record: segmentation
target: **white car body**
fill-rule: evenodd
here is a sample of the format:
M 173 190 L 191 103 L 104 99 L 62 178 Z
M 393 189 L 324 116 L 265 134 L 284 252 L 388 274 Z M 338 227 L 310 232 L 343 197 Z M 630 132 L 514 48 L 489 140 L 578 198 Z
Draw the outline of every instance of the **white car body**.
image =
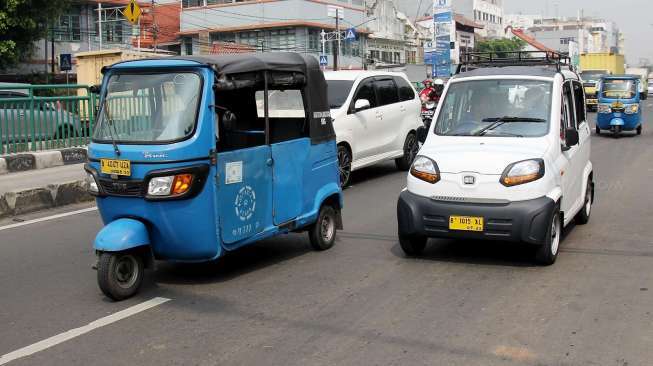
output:
M 441 227 L 424 230 L 418 216 L 428 215 L 415 207 L 429 207 L 424 209 L 437 211 L 446 206 L 456 214 L 455 203 L 465 202 L 468 206 L 460 210 L 473 217 L 473 205 L 478 204 L 479 212 L 483 212 L 486 204 L 510 207 L 546 197 L 558 205 L 562 226 L 568 225 L 580 211 L 586 208 L 586 189 L 592 189 L 589 194 L 593 196 L 592 165 L 590 160 L 591 142 L 591 131 L 585 110 L 585 102 L 582 84 L 575 72 L 551 72 L 551 76 L 531 75 L 514 75 L 488 72 L 486 76 L 455 77 L 450 80 L 444 92 L 425 142 L 417 155 L 433 160 L 439 169 L 439 182 L 430 183 L 409 173 L 406 188 L 400 198 L 398 213 L 400 225 L 400 238 L 404 236 L 453 237 L 462 233 L 453 231 L 443 223 Z M 438 117 L 442 114 L 448 92 L 453 85 L 478 80 L 535 80 L 552 82 L 551 98 L 541 102 L 551 104 L 548 133 L 541 137 L 475 136 L 461 136 L 439 135 L 435 133 Z M 507 187 L 499 181 L 510 164 L 530 159 L 542 159 L 544 166 L 544 172 L 542 177 L 528 183 Z M 573 127 L 578 133 L 579 141 L 577 145 L 566 147 L 561 135 L 561 126 L 564 107 L 573 107 L 571 118 L 576 122 Z M 512 228 L 511 234 L 506 236 L 506 240 L 521 241 L 522 228 Z M 501 239 L 501 235 L 487 232 L 470 236 L 480 239 Z M 563 87 L 566 83 L 571 90 L 566 97 L 563 92 Z M 501 208 L 490 209 L 502 216 Z M 485 217 L 487 230 L 491 217 Z M 571 104 L 562 105 L 568 97 Z M 530 244 L 540 244 L 535 239 Z M 580 90 L 575 94 L 573 87 Z M 421 203 L 407 202 L 413 200 Z
M 352 160 L 351 171 L 375 164 L 384 161 L 400 158 L 404 155 L 404 145 L 409 134 L 414 135 L 422 123 L 420 115 L 421 105 L 418 94 L 403 73 L 375 71 L 334 71 L 325 73 L 326 81 L 349 81 L 353 83 L 345 101 L 340 107 L 331 109 L 331 115 L 338 145 L 347 147 L 351 153 Z M 380 80 L 391 80 L 398 87 L 397 83 L 402 82 L 405 91 L 407 97 L 391 104 L 375 106 L 371 108 L 359 111 L 354 110 L 359 90 L 366 82 L 374 83 Z M 407 98 L 411 92 L 413 98 Z

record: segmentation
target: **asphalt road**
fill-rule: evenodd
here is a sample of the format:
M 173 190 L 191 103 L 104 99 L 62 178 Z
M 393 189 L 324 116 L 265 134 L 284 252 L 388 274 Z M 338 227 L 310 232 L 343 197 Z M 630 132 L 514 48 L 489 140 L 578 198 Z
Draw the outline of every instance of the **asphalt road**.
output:
M 102 296 L 96 284 L 91 243 L 101 225 L 96 211 L 0 231 L 0 362 L 3 355 L 159 296 L 171 301 L 93 330 L 68 341 L 9 363 L 13 365 L 501 365 L 651 365 L 653 354 L 653 203 L 650 189 L 653 179 L 653 125 L 647 124 L 643 136 L 617 138 L 592 136 L 597 199 L 589 225 L 567 228 L 557 264 L 540 268 L 532 263 L 532 251 L 521 246 L 479 242 L 432 241 L 422 259 L 405 259 L 396 239 L 396 199 L 405 182 L 405 173 L 397 172 L 389 162 L 354 174 L 354 186 L 346 191 L 345 227 L 333 249 L 322 253 L 310 252 L 305 235 L 290 235 L 245 248 L 214 263 L 197 265 L 161 264 L 156 272 L 149 272 L 142 293 L 126 302 L 112 303 Z

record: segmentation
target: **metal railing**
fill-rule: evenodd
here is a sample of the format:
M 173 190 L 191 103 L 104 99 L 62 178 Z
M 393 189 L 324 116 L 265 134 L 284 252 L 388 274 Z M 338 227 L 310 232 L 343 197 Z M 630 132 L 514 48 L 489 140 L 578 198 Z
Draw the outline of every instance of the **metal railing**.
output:
M 98 97 L 85 85 L 50 85 L 2 84 L 0 88 L 0 154 L 7 154 L 88 145 L 95 121 Z

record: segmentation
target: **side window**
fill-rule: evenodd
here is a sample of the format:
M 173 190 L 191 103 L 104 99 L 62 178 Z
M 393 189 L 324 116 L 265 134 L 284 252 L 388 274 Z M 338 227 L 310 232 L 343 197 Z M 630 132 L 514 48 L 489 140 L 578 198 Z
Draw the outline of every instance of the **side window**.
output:
M 270 118 L 305 118 L 305 110 L 302 95 L 300 90 L 270 90 L 268 97 L 269 106 L 268 110 Z M 257 116 L 261 118 L 264 117 L 264 91 L 257 91 L 255 95 L 257 108 Z
M 368 79 L 363 81 L 359 84 L 358 89 L 355 96 L 352 101 L 352 109 L 354 104 L 357 100 L 364 99 L 368 100 L 370 104 L 370 108 L 374 108 L 378 107 L 375 89 L 374 88 L 374 83 L 372 79 Z
M 571 82 L 565 82 L 563 89 L 563 100 L 566 111 L 566 122 L 565 126 L 568 128 L 572 128 L 577 129 L 576 117 L 577 115 L 574 106 L 574 100 L 572 95 L 572 91 Z
M 415 98 L 415 94 L 413 89 L 406 81 L 406 80 L 401 77 L 395 77 L 394 79 L 399 91 L 399 97 L 400 101 L 407 101 L 412 100 Z
M 576 120 L 577 124 L 581 124 L 581 123 L 586 121 L 586 114 L 585 97 L 583 88 L 581 83 L 577 81 L 572 81 L 573 88 L 574 102 L 575 106 L 576 116 Z
M 377 80 L 373 83 L 375 83 L 379 99 L 379 105 L 382 106 L 392 104 L 399 102 L 399 99 L 397 87 L 392 79 L 383 79 L 381 80 Z

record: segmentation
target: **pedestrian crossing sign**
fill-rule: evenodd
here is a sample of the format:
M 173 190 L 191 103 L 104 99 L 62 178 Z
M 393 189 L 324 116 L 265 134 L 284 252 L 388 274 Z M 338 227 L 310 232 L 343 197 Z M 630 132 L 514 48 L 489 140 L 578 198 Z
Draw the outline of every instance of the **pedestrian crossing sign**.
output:
M 322 66 L 326 66 L 328 64 L 328 60 L 327 55 L 320 55 L 320 65 Z
M 138 20 L 141 14 L 141 10 L 139 6 L 136 2 L 135 0 L 131 0 L 129 4 L 123 10 L 123 14 L 126 19 L 133 24 L 139 23 L 138 22 Z
M 345 35 L 344 40 L 355 40 L 356 38 L 356 32 L 354 28 L 350 28 L 345 31 Z

